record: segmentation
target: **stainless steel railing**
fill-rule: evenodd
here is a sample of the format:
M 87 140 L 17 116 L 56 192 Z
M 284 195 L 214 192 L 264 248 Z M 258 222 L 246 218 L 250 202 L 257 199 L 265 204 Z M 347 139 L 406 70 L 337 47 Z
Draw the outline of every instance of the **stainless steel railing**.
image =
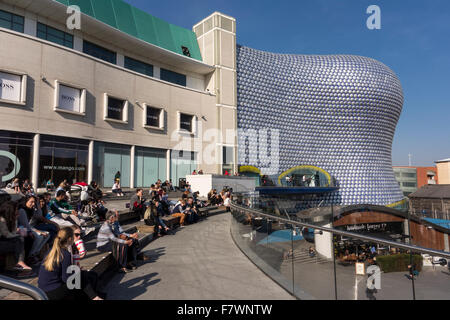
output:
M 11 291 L 20 293 L 29 296 L 35 300 L 48 300 L 47 296 L 41 289 L 24 282 L 15 279 L 0 275 L 0 287 Z
M 415 252 L 427 254 L 434 256 L 444 257 L 450 260 L 450 252 L 443 251 L 430 249 L 408 244 L 400 243 L 392 241 L 369 236 L 336 229 L 290 220 L 280 217 L 260 212 L 260 211 L 243 206 L 238 205 L 232 202 L 231 205 L 231 209 L 239 210 L 247 212 L 251 214 L 263 217 L 268 219 L 302 227 L 310 228 L 332 233 L 335 234 L 372 242 L 379 243 L 390 246 L 412 251 Z

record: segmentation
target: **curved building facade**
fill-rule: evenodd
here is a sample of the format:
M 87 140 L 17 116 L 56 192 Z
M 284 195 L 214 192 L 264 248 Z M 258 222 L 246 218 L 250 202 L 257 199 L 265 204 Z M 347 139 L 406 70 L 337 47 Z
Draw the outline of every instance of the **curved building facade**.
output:
M 401 85 L 396 75 L 384 64 L 366 57 L 346 55 L 298 55 L 269 53 L 237 45 L 237 102 L 238 126 L 239 164 L 260 168 L 263 174 L 269 162 L 274 161 L 274 153 L 278 154 L 275 172 L 273 162 L 266 174 L 277 177 L 297 166 L 316 166 L 327 172 L 334 178 L 339 190 L 331 194 L 327 200 L 332 203 L 345 205 L 358 204 L 393 205 L 404 198 L 393 173 L 391 157 L 392 142 L 403 103 L 403 95 Z M 249 130 L 255 132 L 268 129 L 267 150 L 261 152 L 261 134 L 248 134 Z M 281 180 L 274 178 L 274 183 L 279 184 Z M 258 157 L 250 156 L 257 153 Z

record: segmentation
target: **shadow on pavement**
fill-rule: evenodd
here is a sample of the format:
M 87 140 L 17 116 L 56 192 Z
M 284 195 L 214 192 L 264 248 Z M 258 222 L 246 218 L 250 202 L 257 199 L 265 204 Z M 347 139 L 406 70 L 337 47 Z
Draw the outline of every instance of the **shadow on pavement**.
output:
M 131 279 L 122 283 L 119 282 L 124 278 L 125 275 L 121 275 L 119 279 L 117 284 L 113 288 L 109 288 L 109 292 L 113 290 L 117 293 L 123 293 L 125 296 L 117 296 L 114 294 L 108 294 L 112 296 L 109 300 L 131 300 L 143 294 L 148 291 L 148 287 L 160 282 L 162 279 L 157 279 L 151 280 L 152 278 L 157 276 L 159 273 L 153 273 L 147 274 L 141 277 Z
M 159 258 L 165 254 L 165 247 L 161 247 L 157 248 L 143 251 L 139 252 L 149 258 L 151 259 L 144 261 L 139 261 L 138 267 L 139 266 L 140 266 L 150 263 L 156 262 Z

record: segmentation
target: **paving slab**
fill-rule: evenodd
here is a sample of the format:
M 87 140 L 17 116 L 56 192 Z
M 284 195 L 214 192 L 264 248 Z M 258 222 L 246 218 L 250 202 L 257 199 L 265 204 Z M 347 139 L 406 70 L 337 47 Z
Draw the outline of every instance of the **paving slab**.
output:
M 220 300 L 235 299 L 239 300 L 250 299 L 254 300 L 263 299 L 295 299 L 256 267 L 235 245 L 230 234 L 231 216 L 228 212 L 211 216 L 200 222 L 177 230 L 176 235 L 168 235 L 152 242 L 141 251 L 152 258 L 130 274 L 118 274 L 107 285 L 108 299 L 131 300 L 188 299 L 203 300 L 207 299 Z

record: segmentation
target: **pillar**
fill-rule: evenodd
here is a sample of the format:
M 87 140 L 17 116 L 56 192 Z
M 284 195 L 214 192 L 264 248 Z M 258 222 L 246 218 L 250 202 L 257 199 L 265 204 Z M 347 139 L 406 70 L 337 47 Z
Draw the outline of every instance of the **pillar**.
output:
M 135 145 L 132 145 L 130 151 L 130 188 L 134 188 L 135 186 L 135 149 Z
M 31 181 L 36 191 L 39 186 L 39 159 L 40 139 L 40 134 L 35 134 L 33 140 L 33 144 L 32 165 L 32 174 Z
M 88 179 L 87 183 L 90 183 L 92 180 L 93 182 L 94 158 L 94 142 L 92 139 L 89 143 L 88 156 Z
M 170 180 L 171 174 L 171 152 L 172 151 L 168 150 L 166 152 L 166 166 L 167 180 Z

